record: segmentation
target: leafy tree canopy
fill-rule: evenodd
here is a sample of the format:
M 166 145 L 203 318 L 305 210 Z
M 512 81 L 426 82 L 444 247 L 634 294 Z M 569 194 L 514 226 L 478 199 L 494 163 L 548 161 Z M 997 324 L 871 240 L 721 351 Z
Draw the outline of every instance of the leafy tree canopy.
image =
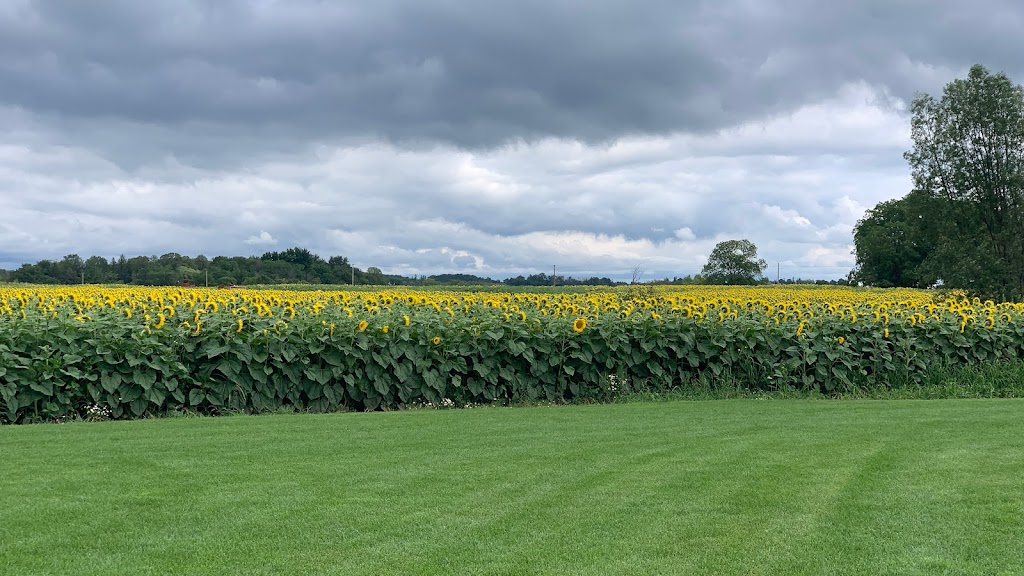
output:
M 717 244 L 710 255 L 707 263 L 703 268 L 701 274 L 705 283 L 712 284 L 747 285 L 757 284 L 767 264 L 763 259 L 758 259 L 756 246 L 748 239 L 723 241 Z
M 916 96 L 912 105 L 911 132 L 913 147 L 903 155 L 910 165 L 915 189 L 937 201 L 927 212 L 930 221 L 920 230 L 929 236 L 916 246 L 932 246 L 924 261 L 928 274 L 917 274 L 920 281 L 930 274 L 942 280 L 946 286 L 967 289 L 977 294 L 1006 298 L 1024 296 L 1024 88 L 1014 84 L 1004 73 L 992 74 L 982 65 L 974 65 L 965 79 L 956 79 L 946 86 L 940 99 L 924 94 Z M 896 260 L 905 256 L 905 244 L 896 251 Z M 869 252 L 879 249 L 876 244 L 863 246 Z M 869 260 L 874 256 L 865 252 L 863 260 Z M 858 244 L 858 261 L 862 260 L 861 248 Z
M 926 193 L 915 191 L 900 199 L 881 202 L 868 212 L 854 227 L 854 239 L 856 251 L 856 267 L 853 280 L 869 285 L 883 287 L 928 287 L 938 280 L 928 269 L 928 258 L 935 251 L 937 238 L 934 228 L 941 210 L 937 202 Z

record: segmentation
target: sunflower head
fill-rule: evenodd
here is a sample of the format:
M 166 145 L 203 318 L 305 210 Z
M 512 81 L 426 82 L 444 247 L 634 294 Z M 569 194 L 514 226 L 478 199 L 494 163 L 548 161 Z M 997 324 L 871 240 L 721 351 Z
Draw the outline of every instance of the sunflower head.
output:
M 365 331 L 368 326 L 368 322 L 364 320 L 363 320 L 359 322 L 358 326 L 358 330 L 361 331 Z
M 587 322 L 586 318 L 580 317 L 575 320 L 573 324 L 573 330 L 578 333 L 583 332 L 587 326 Z
M 437 336 L 435 336 L 432 340 L 433 345 L 439 345 L 441 341 L 441 338 Z
M 407 315 L 404 315 L 403 318 L 403 322 L 405 326 L 409 326 L 411 322 L 410 319 L 411 318 Z
M 389 331 L 389 327 L 388 325 L 384 325 L 382 328 L 382 332 L 386 335 Z

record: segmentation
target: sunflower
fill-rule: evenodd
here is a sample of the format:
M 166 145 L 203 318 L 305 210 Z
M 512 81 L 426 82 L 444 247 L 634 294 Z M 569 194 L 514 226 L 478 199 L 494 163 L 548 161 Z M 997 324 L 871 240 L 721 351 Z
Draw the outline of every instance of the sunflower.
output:
M 440 344 L 441 340 L 441 338 L 437 336 L 435 336 L 432 340 L 432 342 L 435 346 Z
M 410 319 L 411 318 L 407 315 L 404 315 L 403 318 L 403 322 L 405 326 L 409 326 L 411 322 Z
M 382 328 L 382 332 L 386 335 L 389 331 L 389 327 L 388 325 L 384 325 Z
M 580 317 L 575 320 L 573 324 L 573 330 L 578 333 L 583 332 L 587 326 L 587 322 L 586 318 Z
M 243 329 L 244 323 L 242 319 L 238 319 L 237 322 L 237 326 L 236 333 L 240 333 Z
M 358 326 L 358 330 L 361 331 L 365 331 L 368 326 L 368 322 L 364 320 L 363 320 L 359 322 Z

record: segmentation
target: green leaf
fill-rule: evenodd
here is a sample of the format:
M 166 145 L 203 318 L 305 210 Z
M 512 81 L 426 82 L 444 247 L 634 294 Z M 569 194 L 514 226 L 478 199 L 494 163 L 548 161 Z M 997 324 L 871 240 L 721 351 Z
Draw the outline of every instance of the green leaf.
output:
M 138 417 L 142 415 L 146 410 L 148 404 L 146 399 L 142 398 L 134 399 L 130 404 L 130 408 L 133 414 Z
M 207 358 L 212 359 L 216 357 L 226 353 L 231 350 L 230 345 L 226 344 L 222 344 L 220 345 L 214 345 L 207 349 L 205 354 Z
M 346 364 L 344 355 L 340 350 L 333 348 L 328 348 L 323 351 L 320 356 L 328 365 L 341 367 Z
M 139 370 L 134 373 L 133 378 L 134 383 L 141 387 L 144 390 L 149 390 L 157 380 L 157 373 L 147 370 Z
M 141 357 L 133 350 L 129 350 L 125 352 L 125 358 L 129 367 L 133 368 L 141 364 L 145 359 Z
M 29 383 L 29 388 L 42 394 L 47 397 L 53 396 L 53 383 L 49 380 L 34 380 Z
M 304 371 L 307 377 L 321 385 L 326 385 L 333 379 L 333 372 L 330 368 L 319 366 L 310 366 Z
M 113 394 L 119 387 L 122 381 L 120 373 L 114 372 L 109 372 L 105 373 L 102 373 L 100 379 L 101 387 L 107 392 Z
M 122 402 L 129 403 L 141 397 L 143 393 L 143 389 L 129 384 L 121 385 L 120 391 L 121 399 Z
M 206 398 L 206 394 L 202 390 L 198 389 L 193 389 L 189 392 L 188 399 L 190 406 L 197 406 L 203 402 Z
M 230 380 L 237 380 L 239 377 L 241 369 L 241 364 L 236 358 L 226 357 L 217 365 L 217 370 Z

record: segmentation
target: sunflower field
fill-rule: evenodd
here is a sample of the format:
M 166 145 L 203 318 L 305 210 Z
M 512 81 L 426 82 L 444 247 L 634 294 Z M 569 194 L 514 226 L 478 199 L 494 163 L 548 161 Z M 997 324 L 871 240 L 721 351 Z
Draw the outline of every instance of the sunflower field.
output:
M 631 391 L 676 389 L 700 382 L 726 382 L 751 390 L 795 389 L 834 393 L 920 380 L 927 367 L 983 363 L 1020 357 L 1024 349 L 1024 304 L 986 301 L 924 291 L 792 287 L 593 289 L 587 292 L 511 293 L 412 290 L 348 291 L 229 290 L 189 288 L 0 287 L 0 423 L 17 423 L 70 418 L 100 409 L 117 419 L 188 409 L 205 413 L 270 411 L 285 408 L 319 411 L 391 408 L 430 403 L 455 404 L 528 401 L 603 400 Z

